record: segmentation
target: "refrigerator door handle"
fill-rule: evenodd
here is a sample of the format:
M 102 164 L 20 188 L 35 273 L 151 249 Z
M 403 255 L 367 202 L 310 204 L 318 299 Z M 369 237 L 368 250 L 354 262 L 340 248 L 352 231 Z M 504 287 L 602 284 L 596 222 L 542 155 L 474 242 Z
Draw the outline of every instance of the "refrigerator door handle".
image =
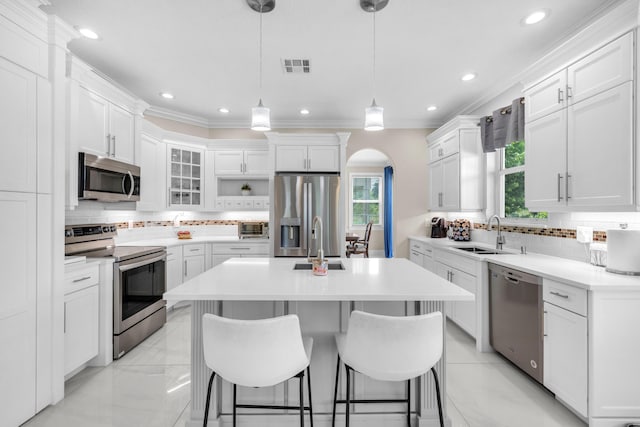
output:
M 304 219 L 305 221 L 305 234 L 307 242 L 307 258 L 310 259 L 311 255 L 311 242 L 312 212 L 312 206 L 313 184 L 311 183 L 305 183 L 307 194 Z

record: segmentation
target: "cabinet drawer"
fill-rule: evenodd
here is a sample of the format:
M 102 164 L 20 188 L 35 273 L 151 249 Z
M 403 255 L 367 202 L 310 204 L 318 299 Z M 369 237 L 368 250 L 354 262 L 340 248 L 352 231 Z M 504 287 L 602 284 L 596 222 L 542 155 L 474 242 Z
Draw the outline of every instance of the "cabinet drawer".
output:
M 243 203 L 243 207 L 246 208 L 252 209 L 254 206 L 254 201 L 252 200 L 244 200 Z
M 174 246 L 166 247 L 167 259 L 168 260 L 174 259 L 177 257 L 181 257 L 182 253 L 182 246 L 180 245 L 178 246 Z
M 268 255 L 268 243 L 241 243 L 223 244 L 219 244 L 213 243 L 212 254 L 250 255 L 248 256 L 257 255 Z
M 467 257 L 459 255 L 453 254 L 446 250 L 438 250 L 434 252 L 434 259 L 437 261 L 471 275 L 475 277 L 476 275 L 476 262 L 480 262 Z
M 432 257 L 432 252 L 433 252 L 432 248 L 429 244 L 419 241 L 410 239 L 410 251 L 416 251 L 420 253 L 429 257 Z
M 67 266 L 65 269 L 64 283 L 65 295 L 97 284 L 99 283 L 99 266 L 97 262 L 89 264 L 74 266 Z
M 583 316 L 587 316 L 587 291 L 579 288 L 562 283 L 549 279 L 543 279 L 543 300 Z
M 244 208 L 244 204 L 243 200 L 235 199 L 225 199 L 224 204 L 224 208 L 227 209 L 242 209 Z
M 183 256 L 189 256 L 204 255 L 205 251 L 205 244 L 203 243 L 201 244 L 188 244 L 183 246 Z

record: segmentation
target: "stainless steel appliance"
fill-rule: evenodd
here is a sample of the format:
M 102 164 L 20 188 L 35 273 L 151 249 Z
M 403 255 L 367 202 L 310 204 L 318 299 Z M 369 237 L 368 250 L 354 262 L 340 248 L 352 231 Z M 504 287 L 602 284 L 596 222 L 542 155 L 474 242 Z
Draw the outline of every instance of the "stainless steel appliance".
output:
M 282 173 L 274 176 L 274 228 L 273 232 L 274 240 L 274 256 L 295 257 L 307 257 L 311 255 L 315 256 L 318 251 L 320 239 L 312 239 L 312 221 L 315 216 L 321 217 L 323 222 L 322 240 L 325 257 L 339 257 L 345 237 L 340 234 L 339 223 L 345 219 L 339 214 L 340 175 L 336 174 L 307 174 L 303 175 Z
M 268 238 L 269 234 L 269 226 L 268 222 L 260 221 L 238 221 L 238 236 L 240 239 L 251 238 Z
M 489 263 L 490 342 L 492 347 L 541 384 L 543 380 L 543 315 L 542 282 L 541 278 L 530 274 Z
M 433 217 L 431 220 L 431 238 L 442 238 L 447 237 L 446 221 L 444 217 Z
M 80 152 L 79 157 L 78 182 L 78 198 L 82 200 L 95 200 L 108 202 L 129 201 L 140 201 L 140 168 L 137 166 L 102 157 Z
M 166 289 L 166 251 L 164 247 L 115 246 L 113 238 L 117 235 L 116 227 L 111 224 L 92 224 L 92 225 L 65 226 L 65 255 L 81 255 L 92 258 L 113 258 L 113 358 L 117 359 L 141 342 L 151 334 L 162 327 L 166 321 L 166 303 L 162 297 Z

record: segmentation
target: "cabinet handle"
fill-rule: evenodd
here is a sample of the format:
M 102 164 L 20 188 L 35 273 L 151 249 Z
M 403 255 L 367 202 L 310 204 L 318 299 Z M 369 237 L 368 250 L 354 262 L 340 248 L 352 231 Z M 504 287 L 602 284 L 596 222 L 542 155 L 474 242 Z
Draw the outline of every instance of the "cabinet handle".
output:
M 107 156 L 110 156 L 111 152 L 111 135 L 109 134 L 108 133 L 106 137 L 107 141 L 107 148 L 106 152 Z
M 63 328 L 63 333 L 67 333 L 66 332 L 67 309 L 66 311 L 67 302 L 64 302 L 64 311 Z
M 85 276 L 87 277 L 83 277 L 78 279 L 73 280 L 73 283 L 76 283 L 81 282 L 87 280 L 91 278 L 91 276 Z
M 454 274 L 454 272 L 452 271 L 450 271 L 450 281 L 453 282 Z
M 566 299 L 570 298 L 569 297 L 568 295 L 559 293 L 560 292 L 551 291 L 550 294 L 553 295 Z
M 184 260 L 184 276 L 186 277 L 188 274 L 188 267 L 187 260 Z
M 569 194 L 569 178 L 573 177 L 567 171 L 566 186 L 566 197 L 567 201 L 571 198 Z
M 572 89 L 571 87 L 567 85 L 566 88 L 566 94 L 567 100 L 573 97 L 572 92 L 571 94 Z
M 250 248 L 246 247 L 232 247 L 228 249 L 235 250 L 250 250 Z
M 191 252 L 195 252 L 200 251 L 200 249 L 190 249 Z
M 563 93 L 562 89 L 558 88 L 558 104 L 560 104 L 564 101 L 563 97 L 564 91 Z
M 557 200 L 559 203 L 562 199 L 561 194 L 561 180 L 563 179 L 562 174 L 558 173 L 557 176 L 557 192 L 558 196 Z
M 311 158 L 307 159 L 307 168 L 310 169 L 311 169 L 311 159 L 309 159 Z
M 112 138 L 113 145 L 112 156 L 115 157 L 116 155 L 116 136 L 114 135 L 110 138 Z
M 546 321 L 547 316 L 547 312 L 545 309 L 543 312 L 543 336 L 545 337 L 549 336 L 548 335 L 546 331 L 547 319 Z
M 171 207 L 171 189 L 172 188 L 168 187 L 168 194 L 167 203 L 167 207 Z

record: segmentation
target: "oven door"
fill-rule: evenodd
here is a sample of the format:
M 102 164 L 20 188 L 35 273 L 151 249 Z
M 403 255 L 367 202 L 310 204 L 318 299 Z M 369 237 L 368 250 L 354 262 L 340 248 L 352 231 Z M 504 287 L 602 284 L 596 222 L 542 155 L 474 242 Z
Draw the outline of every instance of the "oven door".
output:
M 165 251 L 114 264 L 114 313 L 113 324 L 114 334 L 118 335 L 156 311 L 164 307 L 166 303 L 163 299 L 163 295 L 166 290 L 166 253 Z

